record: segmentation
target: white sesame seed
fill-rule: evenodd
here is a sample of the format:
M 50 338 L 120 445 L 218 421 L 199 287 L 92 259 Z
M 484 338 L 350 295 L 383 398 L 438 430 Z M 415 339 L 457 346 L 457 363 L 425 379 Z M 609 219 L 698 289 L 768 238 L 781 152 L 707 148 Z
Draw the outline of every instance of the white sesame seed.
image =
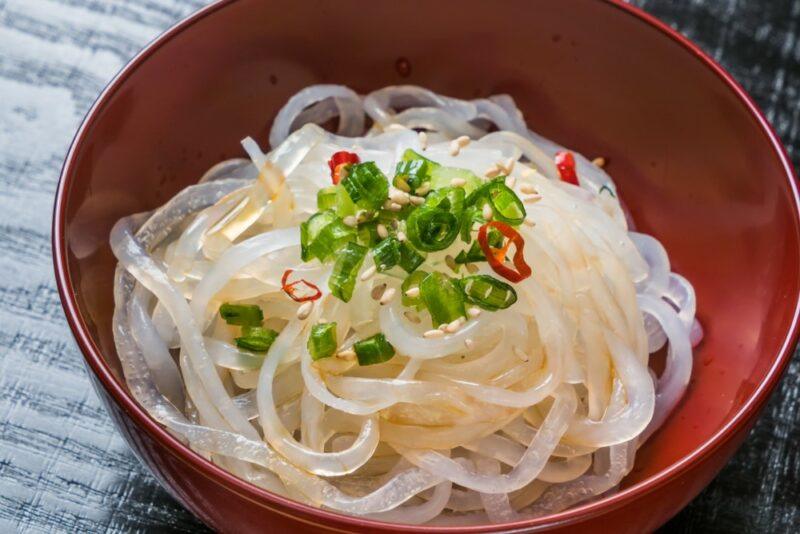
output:
M 523 178 L 528 178 L 534 175 L 535 174 L 534 169 L 533 169 L 529 167 L 524 167 L 521 174 Z
M 395 202 L 391 202 L 387 209 L 390 211 L 392 211 L 396 212 L 401 211 L 402 207 L 401 205 Z
M 541 195 L 535 194 L 536 195 L 532 195 L 524 197 L 523 197 L 522 201 L 525 203 L 534 203 L 539 201 L 542 199 Z
M 514 187 L 516 183 L 516 178 L 512 176 L 508 176 L 505 180 L 505 185 L 510 188 Z
M 413 205 L 418 206 L 424 203 L 425 200 L 424 197 L 418 196 L 410 196 L 410 201 Z
M 356 227 L 357 225 L 357 221 L 355 216 L 348 216 L 343 219 L 343 223 L 348 226 L 352 227 Z
M 397 131 L 406 130 L 407 128 L 401 124 L 393 123 L 385 127 L 384 131 L 390 132 L 388 131 Z
M 492 208 L 487 204 L 485 204 L 482 210 L 482 215 L 484 219 L 489 220 L 492 218 L 493 214 Z
M 349 349 L 338 352 L 335 357 L 345 360 L 354 360 L 357 356 L 355 352 L 351 349 Z
M 460 148 L 462 148 L 468 145 L 471 141 L 469 137 L 465 135 L 461 135 L 463 136 L 458 137 L 455 141 Z
M 602 157 L 598 157 L 594 159 L 593 158 L 592 163 L 596 166 L 602 168 L 606 165 L 606 159 Z
M 417 324 L 421 323 L 421 319 L 418 314 L 410 310 L 408 310 L 404 312 L 404 316 L 411 322 Z
M 524 224 L 527 226 L 531 227 L 535 226 L 536 223 L 531 219 L 526 217 L 523 221 L 523 225 Z
M 387 284 L 383 283 L 374 287 L 371 291 L 371 298 L 374 300 L 380 300 L 383 294 L 386 289 L 386 285 Z
M 406 241 L 407 237 L 405 233 L 401 231 L 398 231 L 397 234 L 397 239 L 402 242 L 405 241 Z
M 442 323 L 444 324 L 439 325 L 438 329 L 444 332 L 447 326 L 447 323 Z
M 524 194 L 537 194 L 538 192 L 533 185 L 532 185 L 528 183 L 524 183 L 520 185 L 520 192 Z
M 431 187 L 429 182 L 426 182 L 416 189 L 416 194 L 419 196 L 423 196 L 425 195 L 430 191 Z
M 467 349 L 472 349 L 474 345 L 473 339 L 467 338 L 464 340 L 464 344 Z
M 449 254 L 445 256 L 445 262 L 448 267 L 453 271 L 457 271 L 458 267 L 453 256 Z
M 453 321 L 446 326 L 445 331 L 448 333 L 454 333 L 458 331 L 461 327 L 462 324 L 460 318 Z
M 520 360 L 524 362 L 528 362 L 529 358 L 527 354 L 526 354 L 515 346 L 513 350 L 515 354 Z
M 511 157 L 506 160 L 502 166 L 504 171 L 506 174 L 510 174 L 513 170 L 516 162 L 516 158 Z
M 419 141 L 422 149 L 424 150 L 427 146 L 428 137 L 426 133 L 427 132 L 419 132 L 418 135 Z
M 379 223 L 376 228 L 377 233 L 380 238 L 384 239 L 388 237 L 388 231 L 384 224 Z
M 444 336 L 445 332 L 441 330 L 437 329 L 432 329 L 434 330 L 425 331 L 427 332 L 423 333 L 423 337 L 429 339 L 440 338 Z
M 307 301 L 300 306 L 297 310 L 296 315 L 299 320 L 305 320 L 310 314 L 312 310 L 314 305 L 314 301 Z
M 484 173 L 485 176 L 489 178 L 493 178 L 499 175 L 501 171 L 497 164 L 495 164 L 487 169 Z
M 462 178 L 454 178 L 450 181 L 450 185 L 453 187 L 462 187 L 466 185 L 466 180 Z
M 471 274 L 477 273 L 479 270 L 479 268 L 475 265 L 471 263 L 467 263 L 466 266 L 467 271 Z
M 420 290 L 418 286 L 414 286 L 414 287 L 408 289 L 405 293 L 408 297 L 413 298 L 418 298 L 420 294 Z
M 474 318 L 480 315 L 481 313 L 481 309 L 477 307 L 470 307 L 467 311 L 468 315 L 472 318 Z
M 451 156 L 457 156 L 460 152 L 460 146 L 456 140 L 452 140 L 449 146 L 450 149 L 449 152 Z
M 360 276 L 361 281 L 365 281 L 371 278 L 376 272 L 376 266 L 374 265 L 366 269 Z
M 389 303 L 392 299 L 396 293 L 396 289 L 394 288 L 390 288 L 386 290 L 385 290 L 379 301 L 380 305 L 384 305 Z
M 403 191 L 397 190 L 393 190 L 389 195 L 390 200 L 401 205 L 408 204 L 409 202 L 409 195 Z

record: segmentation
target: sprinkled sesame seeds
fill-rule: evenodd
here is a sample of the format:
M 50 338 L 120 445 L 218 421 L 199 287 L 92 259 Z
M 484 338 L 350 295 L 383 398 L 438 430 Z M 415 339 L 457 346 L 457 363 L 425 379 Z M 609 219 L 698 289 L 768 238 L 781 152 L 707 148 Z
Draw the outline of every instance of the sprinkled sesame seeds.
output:
M 350 227 L 356 227 L 357 225 L 357 221 L 355 216 L 348 216 L 344 218 L 342 222 L 346 225 Z
M 538 192 L 534 186 L 528 183 L 525 183 L 521 184 L 519 189 L 522 194 L 537 194 Z
M 348 361 L 354 360 L 357 356 L 355 352 L 351 349 L 346 349 L 348 350 L 339 351 L 336 355 L 337 358 L 342 359 Z
M 310 314 L 312 310 L 314 305 L 314 301 L 307 301 L 300 306 L 297 310 L 296 315 L 299 320 L 305 320 Z
M 445 332 L 441 330 L 437 329 L 427 330 L 424 334 L 423 332 L 423 337 L 429 339 L 442 338 L 445 334 Z
M 430 193 L 431 187 L 429 182 L 425 182 L 420 186 L 416 189 L 416 195 L 421 196 L 425 196 L 429 191 Z
M 404 316 L 411 322 L 417 324 L 421 323 L 421 319 L 418 314 L 410 310 L 408 310 L 404 312 Z
M 603 168 L 606 164 L 606 159 L 602 157 L 598 157 L 594 159 L 593 158 L 592 162 L 596 167 Z
M 474 345 L 473 339 L 467 338 L 464 340 L 464 344 L 467 349 L 472 349 Z
M 446 264 L 451 270 L 456 271 L 458 270 L 458 265 L 457 265 L 453 256 L 449 254 L 445 256 L 445 262 Z
M 405 293 L 408 297 L 415 298 L 419 297 L 420 293 L 420 290 L 418 286 L 414 286 L 414 287 L 408 289 Z
M 461 327 L 462 324 L 460 318 L 453 321 L 446 326 L 445 331 L 445 332 L 450 333 L 454 333 L 458 331 Z
M 397 239 L 402 242 L 405 241 L 406 241 L 407 237 L 405 233 L 401 231 L 398 231 L 397 234 Z
M 370 295 L 373 300 L 380 300 L 384 293 L 386 289 L 387 285 L 386 283 L 382 283 L 372 288 Z
M 427 148 L 428 137 L 426 132 L 419 132 L 418 135 L 419 140 L 421 147 L 423 150 Z
M 396 288 L 387 288 L 383 293 L 379 301 L 379 305 L 385 305 L 389 303 L 393 298 L 396 293 Z
M 513 350 L 515 354 L 520 360 L 524 362 L 528 362 L 529 358 L 527 354 L 526 354 L 515 346 L 514 345 Z
M 450 181 L 450 185 L 453 187 L 462 187 L 466 185 L 466 180 L 462 178 L 454 178 Z
M 380 238 L 383 239 L 387 238 L 389 234 L 387 229 L 384 224 L 380 223 L 379 223 L 376 228 L 377 233 Z
M 536 222 L 531 219 L 527 217 L 523 220 L 523 224 L 527 226 L 531 227 L 535 226 Z
M 376 274 L 376 266 L 373 265 L 366 269 L 360 276 L 361 281 L 365 281 L 369 279 Z
M 424 197 L 418 196 L 410 196 L 410 201 L 412 205 L 418 206 L 424 203 L 425 201 Z
M 507 176 L 505 180 L 505 185 L 510 188 L 514 187 L 516 183 L 516 178 L 512 176 Z
M 522 200 L 525 203 L 535 203 L 541 200 L 543 196 L 536 194 L 532 195 L 531 195 L 523 197 Z
M 471 263 L 469 263 L 465 265 L 465 266 L 467 270 L 470 274 L 474 274 L 478 272 L 479 268 L 475 265 Z
M 467 311 L 468 315 L 472 318 L 474 318 L 478 317 L 481 313 L 481 309 L 473 306 L 474 307 L 470 307 Z

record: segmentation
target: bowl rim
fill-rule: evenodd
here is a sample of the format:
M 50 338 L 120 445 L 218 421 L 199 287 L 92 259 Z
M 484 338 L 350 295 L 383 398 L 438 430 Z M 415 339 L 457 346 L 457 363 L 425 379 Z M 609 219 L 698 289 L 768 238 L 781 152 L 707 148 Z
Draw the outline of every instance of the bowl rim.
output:
M 267 491 L 238 478 L 200 456 L 170 434 L 145 411 L 127 391 L 125 384 L 115 377 L 91 335 L 80 313 L 68 267 L 66 234 L 66 204 L 76 172 L 76 156 L 87 135 L 112 96 L 143 62 L 174 37 L 202 19 L 240 0 L 217 0 L 180 21 L 154 39 L 125 65 L 110 81 L 94 102 L 76 133 L 65 158 L 55 197 L 52 226 L 52 245 L 56 284 L 67 321 L 87 364 L 108 393 L 133 421 L 183 463 L 237 494 L 279 513 L 287 513 L 274 509 L 276 505 L 304 516 L 330 521 L 339 527 L 373 528 L 410 532 L 481 532 L 527 530 L 570 525 L 616 509 L 662 486 L 685 473 L 711 455 L 735 436 L 738 430 L 758 413 L 779 381 L 794 351 L 800 331 L 800 295 L 794 295 L 794 309 L 790 325 L 779 350 L 764 378 L 752 392 L 739 410 L 709 438 L 687 455 L 650 477 L 607 497 L 553 514 L 515 522 L 457 527 L 444 527 L 388 523 L 316 508 Z M 794 171 L 784 146 L 764 115 L 748 94 L 728 72 L 689 39 L 652 15 L 621 0 L 602 0 L 608 5 L 659 31 L 682 47 L 720 79 L 758 123 L 782 167 L 792 195 L 795 229 L 795 234 L 800 233 L 800 197 Z M 325 528 L 337 528 L 330 524 L 316 524 Z M 292 516 L 301 521 L 310 522 L 303 517 Z

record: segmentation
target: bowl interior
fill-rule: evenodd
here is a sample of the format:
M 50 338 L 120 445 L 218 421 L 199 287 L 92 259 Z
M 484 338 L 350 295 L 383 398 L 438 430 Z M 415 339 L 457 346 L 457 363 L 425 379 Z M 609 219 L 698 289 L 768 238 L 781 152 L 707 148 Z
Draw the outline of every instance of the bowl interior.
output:
M 674 40 L 613 4 L 578 0 L 505 2 L 500 10 L 480 1 L 383 3 L 302 1 L 286 6 L 254 0 L 241 0 L 225 5 L 163 43 L 123 77 L 105 97 L 78 140 L 66 173 L 63 204 L 66 263 L 75 301 L 88 333 L 117 377 L 122 381 L 111 334 L 113 257 L 107 243 L 110 227 L 119 217 L 157 207 L 221 159 L 242 155 L 238 140 L 251 134 L 266 147 L 269 125 L 279 107 L 298 89 L 314 83 L 343 83 L 362 93 L 390 84 L 418 84 L 459 98 L 511 93 L 533 129 L 591 157 L 603 155 L 639 228 L 663 241 L 675 269 L 694 284 L 706 337 L 695 354 L 695 369 L 687 397 L 661 431 L 641 451 L 627 485 L 647 479 L 692 452 L 726 424 L 762 382 L 788 335 L 798 294 L 798 228 L 794 197 L 785 166 L 759 121 L 716 73 Z

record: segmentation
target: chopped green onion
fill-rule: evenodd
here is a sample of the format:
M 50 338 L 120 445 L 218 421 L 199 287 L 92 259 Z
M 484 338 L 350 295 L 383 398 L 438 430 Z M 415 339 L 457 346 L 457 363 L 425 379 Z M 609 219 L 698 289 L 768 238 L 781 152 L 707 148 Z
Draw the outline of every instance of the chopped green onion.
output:
M 348 175 L 340 182 L 354 203 L 360 208 L 370 210 L 376 210 L 380 208 L 388 198 L 388 182 L 386 177 L 372 161 L 350 165 Z
M 486 257 L 482 249 L 477 241 L 474 241 L 468 251 L 461 251 L 455 258 L 455 264 L 463 264 L 481 261 L 486 261 Z M 491 228 L 488 232 L 487 237 L 487 241 L 492 248 L 502 248 L 504 239 L 503 234 L 494 228 Z
M 343 223 L 331 209 L 313 215 L 308 220 L 301 224 L 301 257 L 305 262 L 317 258 L 321 261 L 325 261 L 336 253 L 346 243 L 354 240 L 357 234 L 355 229 Z
M 345 302 L 350 302 L 355 285 L 358 272 L 362 265 L 368 249 L 365 247 L 353 242 L 348 242 L 337 254 L 337 258 L 334 264 L 328 284 L 332 294 Z
M 400 243 L 400 255 L 399 266 L 408 273 L 412 273 L 425 261 L 425 257 L 421 254 L 411 245 L 406 240 Z
M 260 326 L 263 321 L 263 313 L 260 307 L 256 305 L 241 305 L 225 303 L 220 306 L 219 311 L 220 315 L 225 322 L 230 325 L 246 326 Z
M 413 246 L 422 251 L 431 252 L 445 249 L 457 238 L 460 228 L 460 222 L 458 217 L 449 211 L 422 205 L 413 211 L 406 222 L 406 233 Z
M 245 326 L 242 330 L 242 336 L 234 339 L 237 347 L 255 352 L 267 352 L 278 336 L 278 332 L 274 330 L 257 326 Z
M 334 210 L 339 217 L 344 217 L 354 215 L 356 210 L 355 205 L 350 198 L 347 192 L 342 185 L 332 185 L 319 190 L 317 194 L 317 206 L 319 211 L 330 210 Z
M 379 272 L 384 272 L 396 266 L 400 262 L 401 256 L 400 247 L 401 243 L 396 237 L 389 237 L 384 239 L 374 247 L 372 251 L 375 265 Z
M 330 322 L 328 323 L 320 323 L 313 326 L 307 343 L 308 349 L 313 361 L 333 356 L 338 346 L 336 330 L 337 322 Z
M 460 231 L 462 240 L 466 243 L 470 243 L 472 239 L 471 234 L 475 223 L 482 224 L 486 222 L 482 215 L 482 209 L 475 206 L 470 206 L 465 209 L 463 215 L 462 213 L 461 227 Z
M 494 219 L 504 222 L 511 225 L 518 225 L 522 223 L 526 215 L 526 211 L 522 202 L 516 194 L 508 187 L 504 183 L 505 177 L 501 176 L 493 180 L 482 185 L 472 192 L 466 200 L 466 205 L 469 207 L 473 206 L 482 207 L 486 202 L 490 205 L 492 209 Z
M 395 349 L 386 339 L 383 333 L 378 333 L 366 339 L 354 343 L 353 348 L 356 354 L 359 364 L 363 366 L 377 364 L 385 362 L 391 359 L 395 354 Z
M 414 307 L 418 310 L 424 309 L 424 304 L 420 296 L 414 297 L 410 297 L 405 293 L 410 289 L 415 288 L 419 288 L 421 282 L 427 277 L 429 273 L 420 270 L 416 270 L 409 276 L 405 279 L 401 285 L 401 303 L 405 306 L 410 307 Z
M 438 189 L 443 187 L 450 186 L 453 179 L 459 179 L 464 180 L 465 184 L 462 189 L 468 194 L 481 185 L 482 180 L 472 172 L 466 169 L 451 167 L 440 166 L 432 170 L 430 183 L 433 190 Z
M 425 182 L 430 181 L 432 171 L 439 167 L 439 164 L 425 157 L 408 148 L 404 153 L 401 161 L 397 164 L 393 181 L 393 185 L 402 190 L 406 190 L 406 185 L 412 194 Z
M 464 277 L 456 282 L 464 292 L 468 302 L 475 304 L 481 308 L 493 311 L 507 308 L 514 304 L 517 300 L 517 296 L 516 292 L 512 286 L 491 276 L 485 275 L 475 275 Z
M 451 278 L 441 272 L 433 272 L 423 279 L 420 285 L 420 296 L 431 316 L 432 322 L 434 327 L 451 322 L 458 318 L 467 316 L 464 304 L 464 294 Z
M 454 214 L 457 218 L 460 218 L 465 208 L 465 193 L 462 188 L 452 187 L 444 187 L 433 191 L 427 196 L 423 207 L 437 208 L 449 211 Z

